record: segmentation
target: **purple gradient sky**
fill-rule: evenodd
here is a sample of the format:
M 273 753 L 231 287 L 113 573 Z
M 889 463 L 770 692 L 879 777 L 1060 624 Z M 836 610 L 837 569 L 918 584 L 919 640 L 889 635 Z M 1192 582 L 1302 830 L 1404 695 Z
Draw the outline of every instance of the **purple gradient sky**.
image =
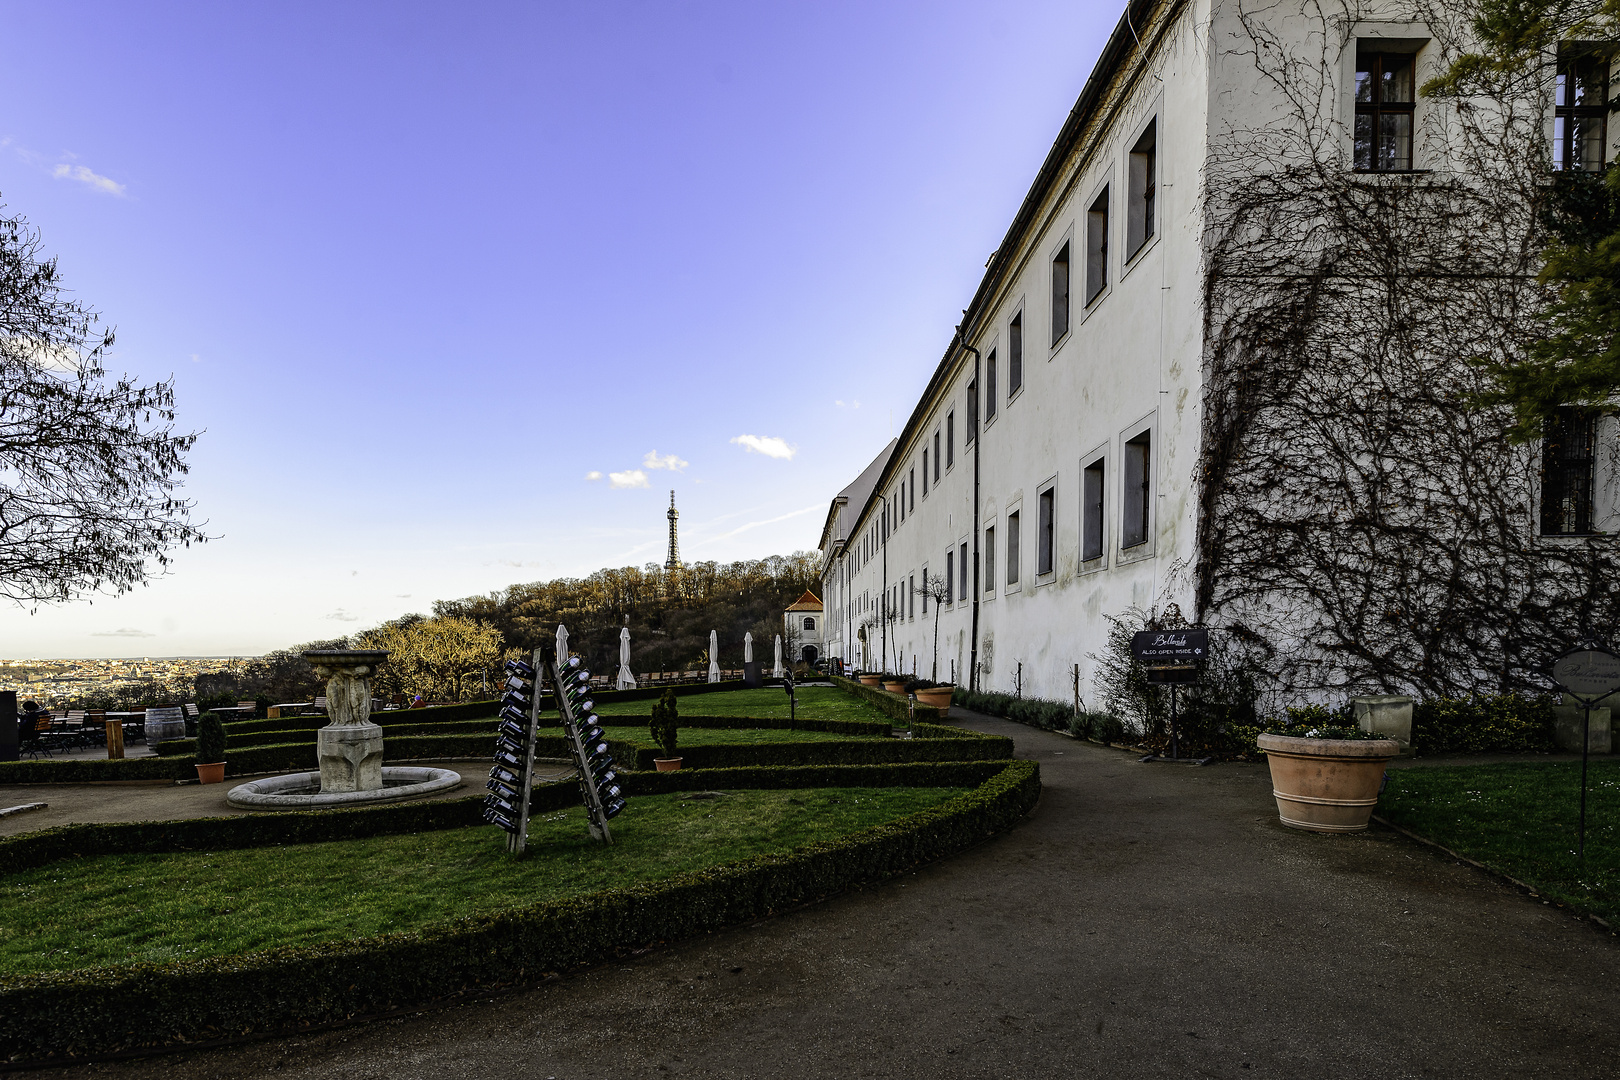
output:
M 0 198 L 39 227 L 69 286 L 119 328 L 113 367 L 149 379 L 176 375 L 182 425 L 202 430 L 186 489 L 218 540 L 178 556 L 171 575 L 127 597 L 0 615 L 0 656 L 248 654 L 363 628 L 446 597 L 662 558 L 668 489 L 677 488 L 686 558 L 724 561 L 814 547 L 828 499 L 869 461 L 912 406 L 1117 18 L 1116 5 L 1036 1 L 867 3 L 290 4 L 2 3 L 8 62 L 0 68 Z M 785 440 L 791 460 L 752 453 L 731 440 L 742 434 Z M 641 468 L 647 488 L 616 488 L 584 477 Z M 649 450 L 689 462 L 679 473 L 642 467 Z

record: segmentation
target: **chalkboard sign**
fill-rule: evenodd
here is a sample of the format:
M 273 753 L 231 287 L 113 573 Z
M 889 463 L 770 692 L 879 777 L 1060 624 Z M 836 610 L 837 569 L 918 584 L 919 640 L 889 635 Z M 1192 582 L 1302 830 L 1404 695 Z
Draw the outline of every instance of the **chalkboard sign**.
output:
M 1598 699 L 1620 691 L 1620 657 L 1604 649 L 1589 646 L 1574 650 L 1559 658 L 1552 666 L 1552 677 L 1567 693 L 1580 699 Z
M 1132 657 L 1146 667 L 1163 666 L 1182 666 L 1204 660 L 1208 655 L 1208 631 L 1204 629 L 1182 629 L 1159 631 L 1141 631 L 1134 634 L 1131 643 Z

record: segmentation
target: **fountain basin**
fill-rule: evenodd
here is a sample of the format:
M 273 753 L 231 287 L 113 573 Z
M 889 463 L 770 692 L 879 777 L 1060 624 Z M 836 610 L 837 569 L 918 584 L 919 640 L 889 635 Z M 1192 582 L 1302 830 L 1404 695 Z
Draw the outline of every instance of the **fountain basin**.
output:
M 382 787 L 367 790 L 321 791 L 322 774 L 318 771 L 295 773 L 249 781 L 232 788 L 227 795 L 227 802 L 232 806 L 245 809 L 290 810 L 350 807 L 402 801 L 455 789 L 465 782 L 456 771 L 427 767 L 383 766 L 381 770 Z

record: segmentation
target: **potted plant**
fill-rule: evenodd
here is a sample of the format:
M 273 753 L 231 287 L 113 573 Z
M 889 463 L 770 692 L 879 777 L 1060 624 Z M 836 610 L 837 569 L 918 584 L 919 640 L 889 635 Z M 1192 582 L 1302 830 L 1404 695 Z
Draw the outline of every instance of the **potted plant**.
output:
M 675 690 L 666 688 L 653 707 L 649 727 L 652 739 L 664 751 L 665 757 L 654 759 L 656 770 L 661 771 L 675 771 L 681 767 L 682 759 L 676 754 L 678 734 L 678 716 Z
M 867 686 L 878 686 L 882 676 L 878 673 L 868 673 L 862 672 L 858 677 L 861 684 Z
M 954 684 L 946 683 L 942 684 L 926 679 L 914 678 L 907 683 L 905 689 L 916 696 L 919 704 L 936 708 L 944 709 L 950 706 L 955 688 Z
M 882 687 L 887 691 L 894 693 L 900 693 L 904 692 L 907 680 L 904 676 L 885 673 L 881 676 Z
M 196 753 L 196 767 L 199 782 L 204 784 L 219 783 L 224 780 L 226 737 L 223 724 L 217 714 L 210 712 L 202 715 L 197 722 Z
M 1398 742 L 1337 722 L 1321 705 L 1301 709 L 1289 708 L 1289 723 L 1270 727 L 1257 736 L 1257 747 L 1267 755 L 1280 820 L 1286 826 L 1304 830 L 1337 833 L 1365 830 L 1381 790 L 1386 764 L 1400 753 Z

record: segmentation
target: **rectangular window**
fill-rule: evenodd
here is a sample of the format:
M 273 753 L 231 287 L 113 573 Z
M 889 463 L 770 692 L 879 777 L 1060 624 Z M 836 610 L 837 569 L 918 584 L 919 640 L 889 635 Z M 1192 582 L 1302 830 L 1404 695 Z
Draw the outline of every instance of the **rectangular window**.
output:
M 985 386 L 985 417 L 987 423 L 995 418 L 997 407 L 997 352 L 993 349 L 988 355 L 986 361 Z
M 1156 118 L 1149 125 L 1129 154 L 1127 237 L 1127 259 L 1131 258 L 1155 235 L 1156 167 Z
M 1544 435 L 1541 492 L 1541 535 L 1585 535 L 1593 533 L 1593 499 L 1595 475 L 1596 415 L 1589 410 L 1563 406 L 1547 424 Z
M 1354 168 L 1359 171 L 1387 172 L 1411 170 L 1414 111 L 1414 55 L 1406 53 L 1357 52 L 1355 81 Z
M 1555 170 L 1601 171 L 1604 167 L 1609 66 L 1605 58 L 1589 55 L 1559 59 L 1557 66 L 1553 154 Z
M 916 614 L 916 582 L 915 575 L 911 575 L 908 580 L 908 593 L 909 599 L 908 606 L 909 618 L 915 618 Z
M 948 551 L 946 555 L 945 574 L 946 596 L 946 602 L 951 604 L 954 600 L 953 590 L 954 584 L 954 551 Z
M 1023 373 L 1022 311 L 1020 311 L 1009 324 L 1008 391 L 1009 398 L 1018 392 L 1022 385 Z
M 1109 193 L 1106 186 L 1088 210 L 1086 239 L 1087 243 L 1086 302 L 1090 304 L 1106 287 L 1108 267 Z
M 1125 448 L 1122 499 L 1122 526 L 1121 547 L 1128 548 L 1146 543 L 1151 520 L 1151 432 L 1143 432 L 1127 442 Z
M 1104 551 L 1104 517 L 1105 459 L 1099 459 L 1084 468 L 1082 475 L 1082 520 L 1081 524 L 1082 542 L 1082 560 L 1087 561 L 1101 558 Z
M 915 469 L 908 469 L 909 501 L 909 505 L 908 509 L 914 512 L 915 508 L 916 488 Z
M 929 475 L 929 451 L 925 448 L 922 453 L 922 473 L 923 493 L 925 497 L 928 491 Z
M 984 592 L 994 592 L 995 571 L 995 527 L 985 529 L 983 544 L 984 568 L 984 575 L 982 580 Z
M 929 584 L 928 568 L 926 564 L 921 567 L 921 578 L 923 582 L 923 588 L 921 592 L 921 613 L 926 617 L 929 594 L 928 590 Z
M 1018 584 L 1021 559 L 1020 538 L 1020 516 L 1017 511 L 1007 515 L 1007 552 L 1006 556 L 1007 574 L 1007 585 Z
M 1055 489 L 1049 487 L 1038 496 L 1039 517 L 1038 522 L 1038 551 L 1037 572 L 1038 576 L 1052 573 L 1054 565 L 1054 519 Z
M 899 520 L 904 522 L 907 511 L 907 506 L 905 482 L 901 481 L 899 488 L 899 499 L 898 503 L 899 513 Z
M 1070 244 L 1065 242 L 1053 260 L 1051 270 L 1051 327 L 1052 331 L 1051 342 L 1054 346 L 1068 333 L 1070 310 L 1069 302 L 1070 290 Z
M 968 546 L 965 542 L 960 545 L 959 554 L 959 567 L 960 579 L 958 591 L 958 598 L 964 601 L 969 600 L 969 561 Z
M 979 384 L 976 376 L 967 386 L 967 413 L 968 429 L 966 434 L 965 445 L 972 442 L 978 434 L 980 410 L 979 395 Z
M 947 415 L 945 436 L 946 458 L 946 468 L 954 466 L 954 410 Z
M 940 432 L 936 430 L 934 434 L 934 463 L 933 478 L 936 483 L 940 480 L 941 474 L 941 449 L 940 445 L 941 437 Z

